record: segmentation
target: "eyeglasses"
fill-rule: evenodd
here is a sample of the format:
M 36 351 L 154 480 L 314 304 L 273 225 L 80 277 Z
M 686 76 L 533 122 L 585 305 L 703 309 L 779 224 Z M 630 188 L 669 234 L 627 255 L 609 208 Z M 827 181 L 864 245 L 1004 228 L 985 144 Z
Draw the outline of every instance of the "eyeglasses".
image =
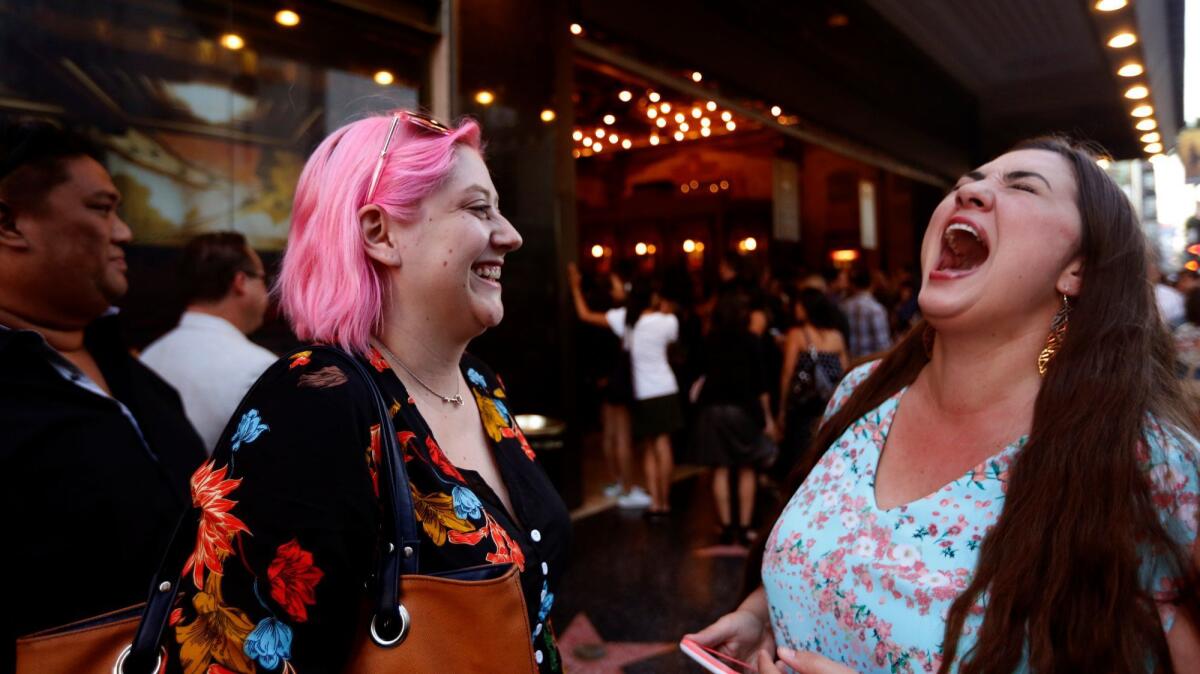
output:
M 370 201 L 375 193 L 389 147 L 397 125 L 402 118 L 406 121 L 419 129 L 438 135 L 449 135 L 453 132 L 449 127 L 432 117 L 416 112 L 407 111 L 393 115 L 384 144 L 380 151 L 371 179 L 365 201 Z

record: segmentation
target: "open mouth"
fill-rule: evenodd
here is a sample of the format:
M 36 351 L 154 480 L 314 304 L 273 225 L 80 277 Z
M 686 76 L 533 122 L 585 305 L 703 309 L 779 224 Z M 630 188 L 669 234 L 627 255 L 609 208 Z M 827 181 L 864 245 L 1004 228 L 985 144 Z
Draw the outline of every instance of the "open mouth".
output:
M 942 252 L 937 265 L 937 271 L 961 274 L 975 270 L 987 260 L 990 253 L 981 233 L 972 225 L 962 222 L 953 222 L 946 230 L 942 239 Z
M 477 276 L 481 278 L 492 282 L 499 283 L 501 278 L 501 266 L 497 264 L 488 263 L 473 265 L 472 272 Z

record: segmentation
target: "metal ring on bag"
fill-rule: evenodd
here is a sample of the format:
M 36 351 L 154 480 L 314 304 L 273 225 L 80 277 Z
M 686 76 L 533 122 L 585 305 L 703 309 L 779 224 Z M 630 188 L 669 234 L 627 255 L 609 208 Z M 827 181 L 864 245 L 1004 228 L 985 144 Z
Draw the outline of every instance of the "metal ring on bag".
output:
M 393 647 L 404 641 L 409 630 L 411 622 L 409 613 L 403 604 L 398 604 L 400 624 L 399 630 L 396 636 L 390 639 L 382 637 L 377 630 L 377 625 L 378 615 L 373 616 L 370 623 L 370 634 L 374 642 L 381 647 Z
M 125 647 L 119 655 L 112 670 L 113 674 L 127 674 L 124 670 L 125 662 L 130 654 L 132 649 L 132 644 Z M 165 647 L 160 647 L 156 662 L 152 671 L 156 674 L 162 671 L 166 654 Z

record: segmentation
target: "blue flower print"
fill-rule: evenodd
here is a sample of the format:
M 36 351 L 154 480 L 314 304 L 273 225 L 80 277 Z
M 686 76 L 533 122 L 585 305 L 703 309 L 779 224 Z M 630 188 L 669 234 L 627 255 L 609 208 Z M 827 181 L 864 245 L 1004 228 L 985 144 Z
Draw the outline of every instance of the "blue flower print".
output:
M 482 515 L 481 510 L 482 504 L 476 495 L 470 489 L 455 485 L 452 490 L 452 498 L 456 515 L 461 518 L 466 519 L 479 519 Z
M 261 434 L 269 430 L 269 426 L 260 420 L 258 409 L 251 409 L 243 415 L 233 436 L 231 449 L 236 452 L 243 442 L 250 443 L 257 439 Z
M 245 641 L 243 650 L 247 656 L 258 661 L 261 666 L 268 670 L 273 670 L 279 665 L 280 661 L 290 659 L 293 636 L 291 628 L 285 624 L 273 618 L 266 618 L 260 622 L 248 636 Z
M 470 382 L 481 388 L 485 389 L 489 388 L 487 382 L 483 376 L 473 368 L 468 368 L 468 378 Z
M 538 608 L 538 625 L 546 625 L 546 618 L 550 618 L 550 609 L 554 607 L 554 592 L 550 592 L 550 584 L 546 580 L 542 580 L 541 585 L 541 607 Z M 539 629 L 534 632 L 534 639 L 538 638 Z
M 504 402 L 499 399 L 493 399 L 493 401 L 497 410 L 502 416 L 504 418 L 505 422 L 511 424 L 511 417 Z

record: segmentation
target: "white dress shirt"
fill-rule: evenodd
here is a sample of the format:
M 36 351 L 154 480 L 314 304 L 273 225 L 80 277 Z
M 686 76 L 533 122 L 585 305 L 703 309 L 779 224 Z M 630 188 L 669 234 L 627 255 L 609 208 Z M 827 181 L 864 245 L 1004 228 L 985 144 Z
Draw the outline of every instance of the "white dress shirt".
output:
M 141 355 L 142 361 L 175 388 L 181 396 L 186 415 L 202 438 L 209 453 L 213 450 L 224 428 L 244 395 L 261 374 L 277 357 L 271 352 L 253 343 L 234 325 L 222 318 L 208 314 L 188 311 L 182 315 L 179 325 L 148 346 Z

